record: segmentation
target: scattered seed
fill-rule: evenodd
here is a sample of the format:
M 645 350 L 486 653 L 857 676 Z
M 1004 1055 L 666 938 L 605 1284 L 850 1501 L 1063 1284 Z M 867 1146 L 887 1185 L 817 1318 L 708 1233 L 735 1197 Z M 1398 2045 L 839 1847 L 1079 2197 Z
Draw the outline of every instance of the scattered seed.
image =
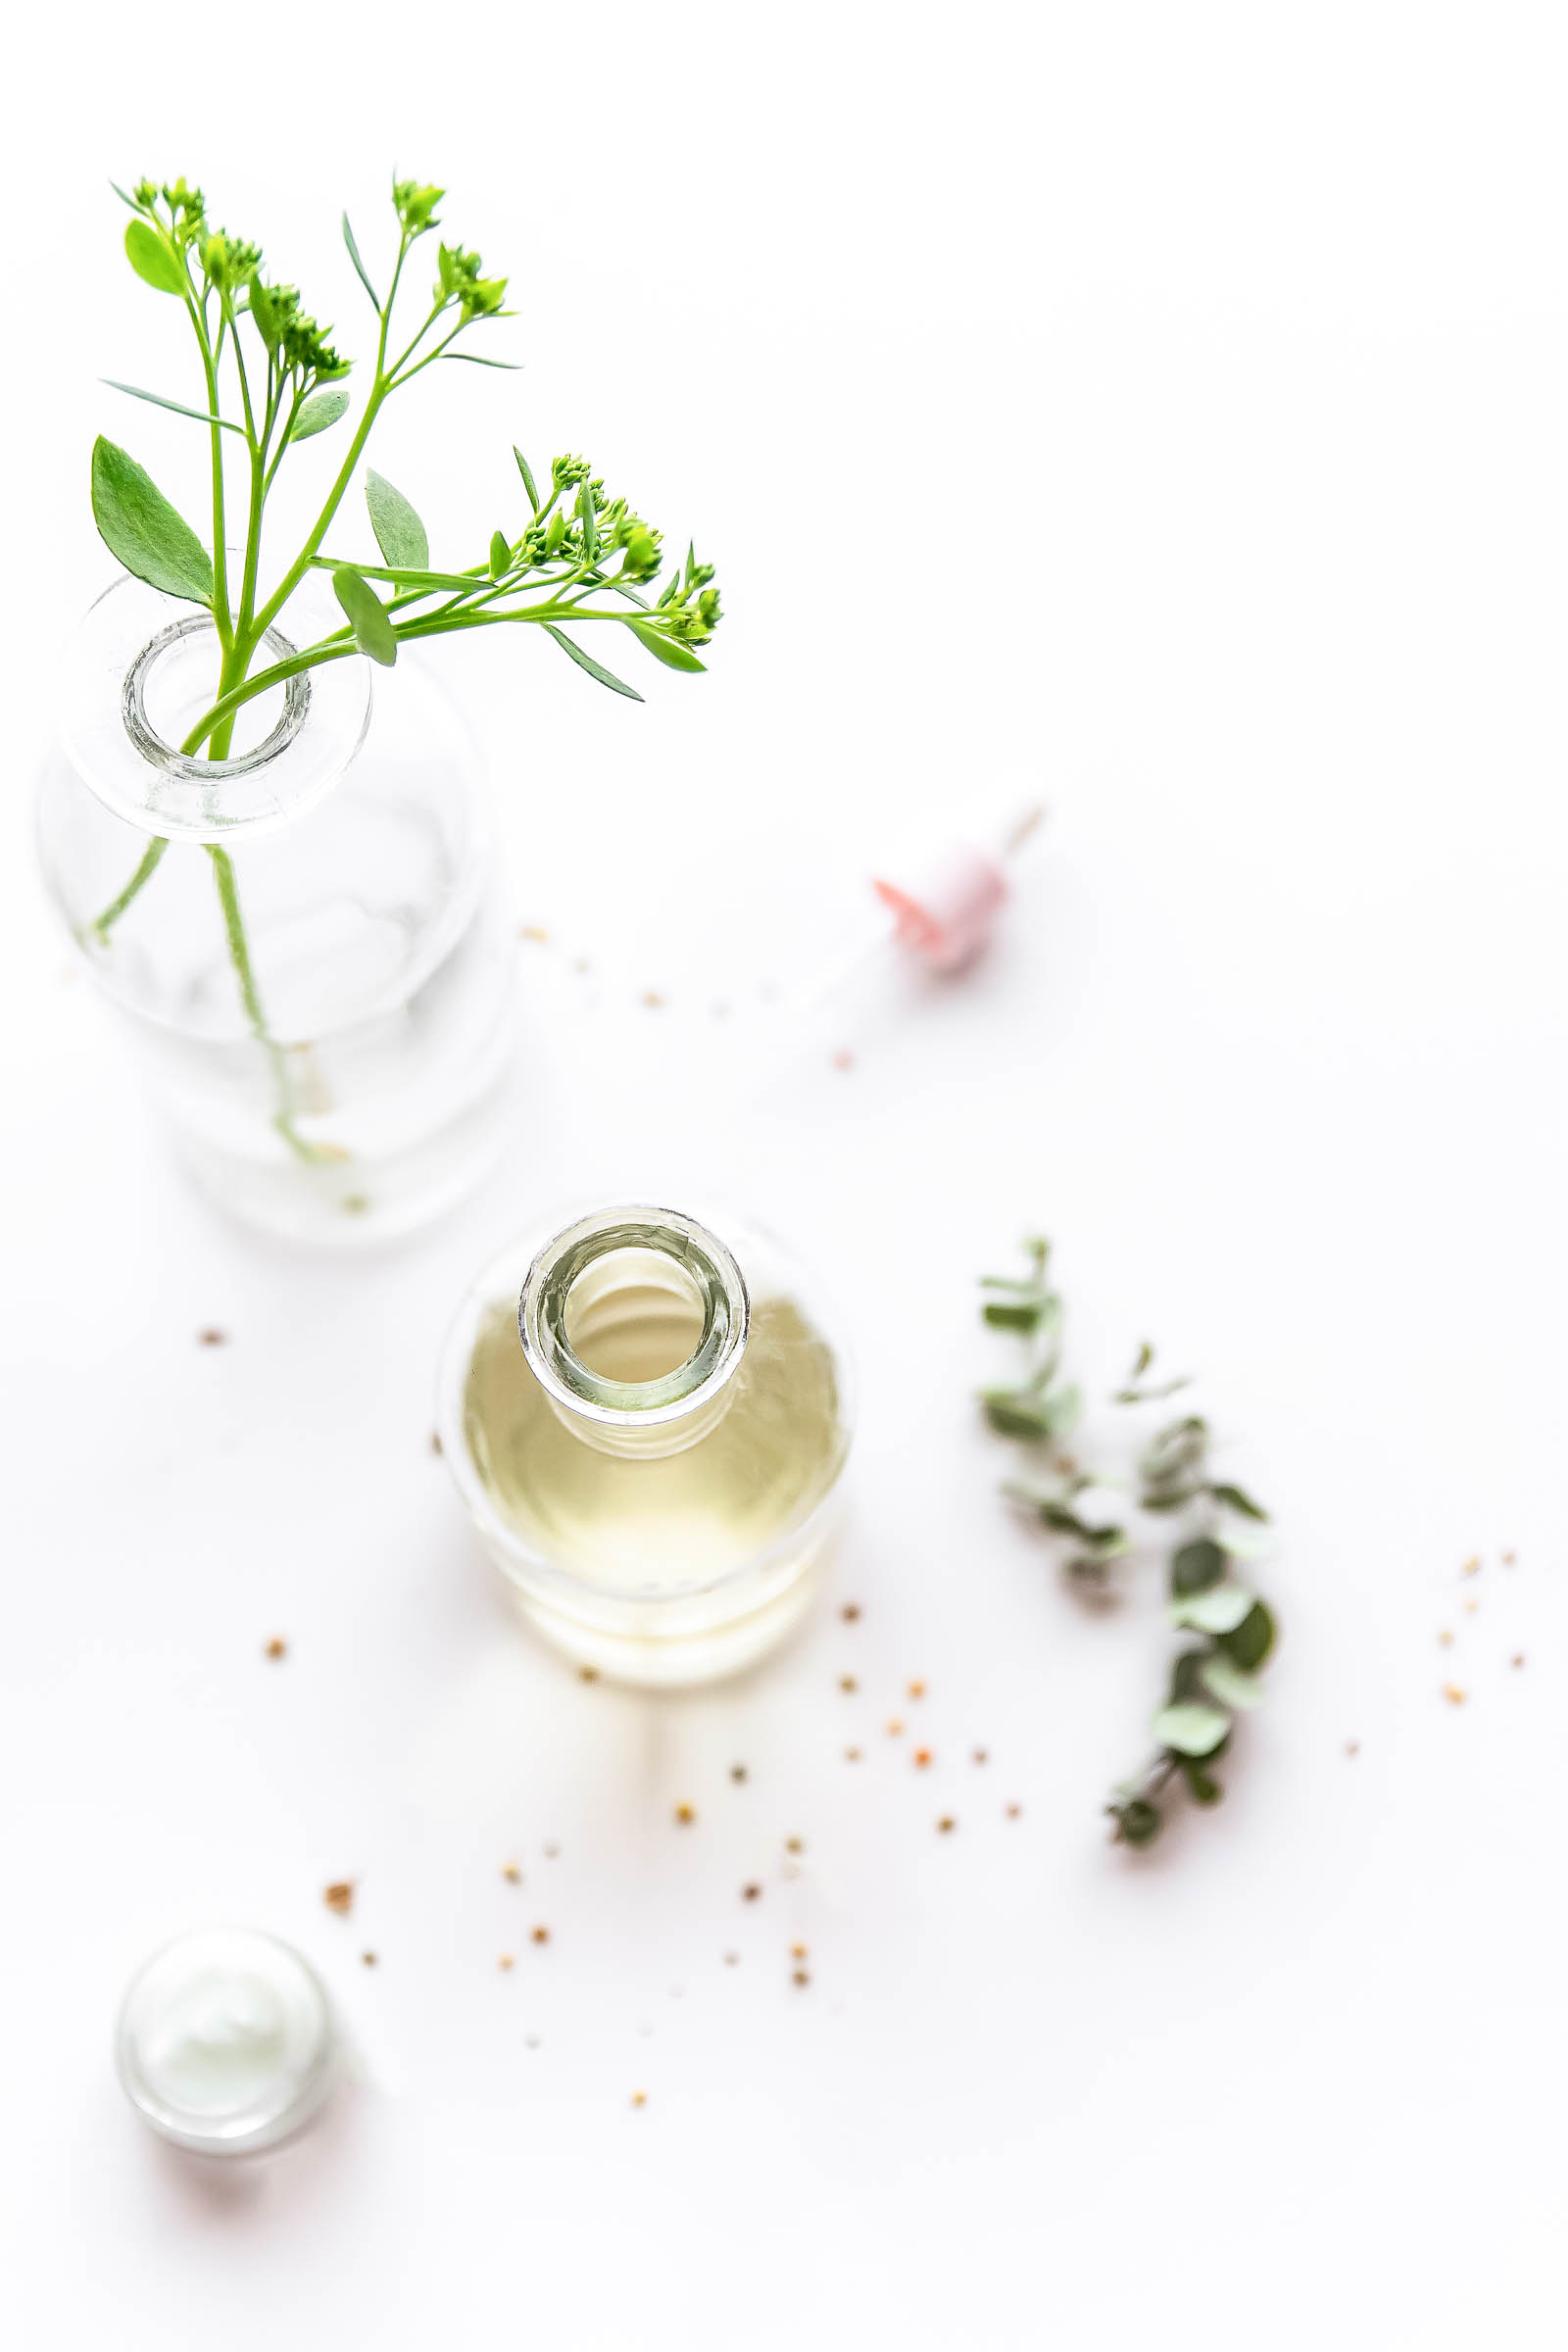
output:
M 674 1807 L 674 1821 L 683 1826 L 688 1826 L 694 1823 L 696 1818 L 695 1810 L 690 1803 L 682 1802 Z
M 739 1964 L 739 1955 L 731 1950 L 723 1955 L 724 1965 L 733 1967 Z
M 842 1605 L 840 1613 L 842 1619 L 848 1623 L 853 1623 L 858 1620 L 861 1614 L 860 1604 L 850 1602 Z
M 432 1431 L 429 1440 L 429 1448 L 432 1454 L 439 1457 L 443 1452 L 442 1441 L 438 1431 Z
M 1526 1663 L 1524 1653 L 1515 1653 L 1511 1660 L 1512 1667 L 1516 1669 L 1522 1668 Z
M 264 1652 L 265 1657 L 270 1660 L 281 1660 L 287 1653 L 287 1643 L 282 1638 L 273 1636 L 265 1645 Z
M 1504 1551 L 1501 1555 L 1502 1564 L 1512 1567 L 1516 1562 L 1516 1556 L 1514 1551 Z
M 645 1007 L 655 1009 L 663 1007 L 666 1000 L 662 993 L 652 988 L 644 992 L 640 1001 Z
M 928 1767 L 932 1760 L 932 1751 L 928 1748 L 922 1747 L 913 1751 L 913 1761 L 916 1767 L 922 1769 Z
M 352 1215 L 362 1215 L 368 1211 L 371 1204 L 368 1195 L 357 1193 L 343 1197 L 341 1204 L 345 1212 Z
M 798 1987 L 806 1987 L 810 1984 L 809 1972 L 803 1968 L 797 1968 L 793 1973 L 793 1983 Z
M 1476 1613 L 1478 1606 L 1477 1601 L 1473 1599 L 1466 1599 L 1462 1605 L 1466 1613 Z
M 1438 1636 L 1440 1643 L 1444 1645 L 1451 1645 L 1454 1638 L 1451 1629 L 1441 1629 Z
M 534 1943 L 541 1945 L 548 1943 L 552 1935 L 549 1927 L 536 1925 L 531 1932 L 531 1938 Z
M 352 1907 L 355 1891 L 355 1882 L 333 1882 L 323 1889 L 323 1901 L 328 1909 L 340 1915 L 347 1915 Z
M 804 1841 L 798 1837 L 791 1837 L 785 1839 L 785 1846 L 787 1851 L 793 1854 L 799 1854 L 804 1851 Z
M 1480 1557 L 1476 1556 L 1468 1559 L 1463 1563 L 1461 1573 L 1466 1576 L 1473 1576 L 1479 1572 L 1482 1564 Z
M 585 1683 L 595 1683 L 599 1678 L 599 1668 L 589 1664 L 583 1664 L 578 1667 L 578 1679 Z
M 593 966 L 590 958 L 583 956 L 574 960 L 573 967 L 574 972 L 580 975 L 586 975 L 592 972 Z
M 514 1966 L 514 1955 L 509 1952 L 499 1955 L 498 1966 L 502 1973 L 511 1972 Z
M 748 1767 L 740 1762 L 731 1766 L 730 1775 L 732 1782 L 739 1784 L 745 1783 L 748 1778 Z
M 372 1950 L 365 1950 L 361 1955 L 363 1964 L 369 1969 L 377 1965 L 377 1954 Z
M 634 2109 L 643 2108 L 647 2102 L 647 2093 L 641 2090 L 637 2090 L 631 2094 L 631 2104 Z
M 842 1072 L 847 1071 L 854 1067 L 855 1059 L 853 1053 L 846 1049 L 836 1050 L 831 1058 L 832 1068 Z
M 543 1845 L 542 1850 L 544 1857 L 552 1860 L 558 1858 L 561 1850 L 558 1843 L 551 1841 Z
M 1450 1682 L 1443 1687 L 1443 1694 L 1450 1703 L 1455 1704 L 1463 1703 L 1467 1694 L 1462 1688 Z
M 808 1956 L 808 1945 L 803 1942 L 797 1942 L 791 1946 L 791 1957 L 797 1961 L 804 1961 Z
M 753 1883 L 745 1886 L 742 1890 L 743 1899 L 750 1902 L 760 1899 L 762 1893 L 762 1886 L 759 1884 Z
M 519 938 L 542 945 L 549 944 L 551 935 L 547 929 L 535 923 L 524 923 L 519 928 Z
M 926 1686 L 923 1680 L 916 1679 L 910 1681 L 907 1687 L 907 1694 L 909 1698 L 917 1700 L 923 1698 L 926 1693 Z
M 894 1718 L 889 1720 L 886 1728 L 888 1736 L 896 1738 L 903 1735 L 905 1727 L 901 1719 Z
M 1355 1740 L 1349 1740 L 1345 1742 L 1345 1752 L 1348 1757 L 1353 1757 L 1358 1754 L 1360 1742 Z
M 1006 1819 L 1015 1819 L 1021 1816 L 1022 1806 L 1016 1802 L 1009 1802 L 1004 1809 Z
M 225 1331 L 218 1327 L 205 1327 L 197 1335 L 199 1345 L 205 1348 L 216 1348 L 226 1344 L 227 1336 Z
M 945 1834 L 951 1833 L 956 1828 L 956 1818 L 950 1815 L 940 1817 L 936 1825 L 939 1832 Z
M 985 1766 L 989 1760 L 989 1751 L 983 1747 L 977 1747 L 972 1750 L 971 1759 L 972 1763 L 977 1766 Z
M 839 1687 L 842 1691 L 852 1693 L 858 1690 L 858 1685 L 857 1679 L 849 1674 L 839 1677 Z
M 520 1884 L 522 1880 L 522 1873 L 518 1864 L 514 1861 L 510 1861 L 502 1866 L 501 1873 L 504 1880 L 513 1885 Z
M 846 1748 L 845 1753 L 846 1760 L 853 1762 L 861 1760 L 862 1750 L 858 1746 L 851 1746 Z

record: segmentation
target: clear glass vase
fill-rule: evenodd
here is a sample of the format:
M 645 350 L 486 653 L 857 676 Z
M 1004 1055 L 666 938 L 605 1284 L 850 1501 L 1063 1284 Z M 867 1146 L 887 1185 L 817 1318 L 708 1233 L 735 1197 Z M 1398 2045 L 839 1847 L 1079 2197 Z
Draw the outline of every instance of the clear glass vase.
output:
M 583 1665 L 629 1683 L 671 1686 L 706 1682 L 750 1666 L 783 1638 L 807 1610 L 837 1525 L 853 1419 L 847 1360 L 808 1278 L 774 1239 L 724 1218 L 721 1231 L 674 1209 L 617 1205 L 521 1235 L 485 1269 L 465 1297 L 444 1356 L 437 1411 L 442 1449 L 482 1537 L 536 1630 Z
M 96 982 L 126 1026 L 181 1158 L 201 1184 L 241 1219 L 299 1240 L 356 1241 L 403 1232 L 449 1206 L 487 1171 L 502 1139 L 511 1063 L 512 945 L 496 889 L 475 748 L 455 707 L 408 656 L 377 680 L 373 726 L 369 663 L 358 657 L 303 673 L 240 709 L 229 758 L 214 762 L 174 750 L 215 695 L 220 649 L 208 614 L 125 577 L 95 604 L 79 633 L 61 735 L 42 775 L 38 839 L 46 883 Z M 310 582 L 286 606 L 266 649 L 273 662 L 342 622 L 330 593 Z

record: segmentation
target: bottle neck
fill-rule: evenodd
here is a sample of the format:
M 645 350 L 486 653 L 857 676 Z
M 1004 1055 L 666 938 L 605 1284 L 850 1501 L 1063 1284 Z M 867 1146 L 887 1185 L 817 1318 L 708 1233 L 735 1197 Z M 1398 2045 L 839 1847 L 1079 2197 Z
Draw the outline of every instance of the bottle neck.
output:
M 749 1334 L 751 1304 L 741 1269 L 727 1247 L 710 1230 L 678 1211 L 639 1206 L 599 1211 L 567 1228 L 545 1245 L 533 1259 L 519 1298 L 518 1322 L 524 1357 L 561 1421 L 584 1442 L 610 1453 L 650 1459 L 683 1450 L 710 1432 L 728 1408 Z

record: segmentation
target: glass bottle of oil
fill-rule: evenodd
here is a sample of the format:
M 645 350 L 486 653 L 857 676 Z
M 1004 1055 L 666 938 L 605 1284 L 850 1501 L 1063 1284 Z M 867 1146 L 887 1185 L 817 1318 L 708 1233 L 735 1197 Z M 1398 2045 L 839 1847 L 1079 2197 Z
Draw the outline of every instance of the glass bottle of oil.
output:
M 688 1215 L 662 1207 L 616 1206 L 593 1211 L 543 1237 L 524 1237 L 500 1255 L 467 1294 L 447 1348 L 441 1394 L 442 1447 L 482 1535 L 536 1628 L 578 1661 L 629 1682 L 668 1685 L 704 1681 L 744 1668 L 775 1643 L 805 1611 L 833 1530 L 851 1428 L 846 1361 L 803 1274 L 770 1238 L 727 1224 L 724 1236 Z

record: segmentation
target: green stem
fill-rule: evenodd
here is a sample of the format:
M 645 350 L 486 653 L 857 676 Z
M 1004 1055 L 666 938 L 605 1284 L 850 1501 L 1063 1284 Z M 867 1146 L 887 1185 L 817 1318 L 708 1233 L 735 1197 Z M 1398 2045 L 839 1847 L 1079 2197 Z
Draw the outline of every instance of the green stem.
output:
M 308 1143 L 297 1131 L 286 1054 L 270 1030 L 255 978 L 231 858 L 220 845 L 206 844 L 214 870 L 230 959 L 238 980 L 242 1002 L 253 1035 L 266 1053 L 271 1066 L 278 1106 L 273 1115 L 273 1126 L 292 1152 L 309 1165 L 336 1159 L 339 1153 Z
M 132 903 L 158 866 L 170 845 L 168 837 L 159 837 L 152 840 L 128 882 L 118 895 L 86 928 L 102 942 L 106 942 L 112 926 Z

